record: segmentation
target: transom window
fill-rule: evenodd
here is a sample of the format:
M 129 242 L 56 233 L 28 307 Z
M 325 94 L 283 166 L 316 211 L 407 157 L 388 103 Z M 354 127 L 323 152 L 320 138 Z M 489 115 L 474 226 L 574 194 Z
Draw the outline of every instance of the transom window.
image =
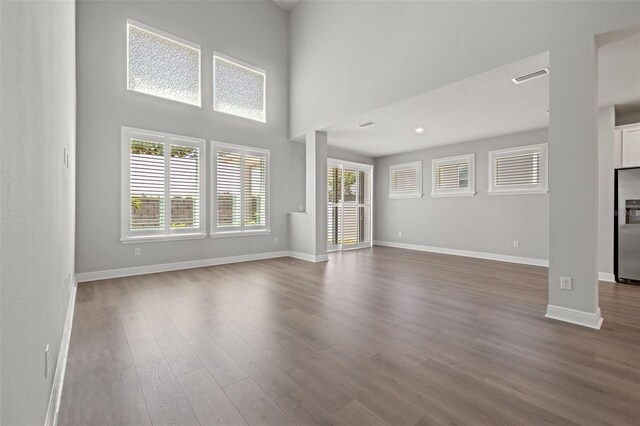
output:
M 548 193 L 547 174 L 547 143 L 543 144 L 498 150 L 489 152 L 489 193 L 494 194 L 544 193 Z
M 214 143 L 212 156 L 213 192 L 214 205 L 212 222 L 213 226 L 212 232 L 213 236 L 244 235 L 270 232 L 269 225 L 269 150 L 219 143 Z
M 441 196 L 471 196 L 475 194 L 475 154 L 467 154 L 467 155 L 437 159 L 432 160 L 432 196 L 436 197 Z
M 151 131 L 122 127 L 122 224 L 121 241 L 126 242 L 148 240 L 203 237 L 206 233 L 204 221 L 204 182 L 201 178 L 201 172 L 204 168 L 205 150 L 205 140 Z
M 200 69 L 200 46 L 164 32 L 132 20 L 127 20 L 127 40 L 128 44 L 127 67 L 127 89 L 197 106 L 201 106 Z
M 238 60 L 219 53 L 214 53 L 214 110 L 229 114 L 262 122 L 266 122 L 266 75 L 263 70 Z

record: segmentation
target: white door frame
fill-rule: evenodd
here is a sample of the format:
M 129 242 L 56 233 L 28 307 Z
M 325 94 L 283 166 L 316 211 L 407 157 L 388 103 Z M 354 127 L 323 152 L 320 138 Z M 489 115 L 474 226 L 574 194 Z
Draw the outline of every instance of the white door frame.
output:
M 369 205 L 360 202 L 357 194 L 357 202 L 355 206 L 357 210 L 361 207 L 369 208 L 369 216 L 370 240 L 361 243 L 345 245 L 342 243 L 343 237 L 343 220 L 338 220 L 338 226 L 339 244 L 335 245 L 328 245 L 327 251 L 350 250 L 373 246 L 374 235 L 373 224 L 373 178 L 374 166 L 372 165 L 328 158 L 327 161 L 328 168 L 333 167 L 340 169 L 341 179 L 341 196 L 338 203 L 331 203 L 327 200 L 327 211 L 330 206 L 339 208 L 340 212 L 339 217 L 343 219 L 345 206 L 344 197 L 344 170 L 347 169 L 358 171 L 370 172 L 369 184 L 370 186 L 369 190 L 371 201 Z

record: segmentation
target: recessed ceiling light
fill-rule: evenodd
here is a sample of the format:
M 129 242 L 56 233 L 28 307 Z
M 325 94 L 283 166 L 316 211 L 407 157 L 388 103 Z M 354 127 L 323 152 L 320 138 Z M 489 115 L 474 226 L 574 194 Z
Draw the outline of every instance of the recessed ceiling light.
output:
M 421 127 L 417 127 L 419 128 L 415 128 L 415 132 L 419 134 L 423 133 L 425 129 Z
M 358 125 L 357 127 L 361 128 L 362 129 L 370 127 L 375 125 L 377 123 L 370 121 Z
M 515 84 L 519 84 L 538 78 L 549 74 L 549 69 L 547 68 L 543 68 L 543 69 L 524 75 L 517 77 L 513 78 L 512 80 Z

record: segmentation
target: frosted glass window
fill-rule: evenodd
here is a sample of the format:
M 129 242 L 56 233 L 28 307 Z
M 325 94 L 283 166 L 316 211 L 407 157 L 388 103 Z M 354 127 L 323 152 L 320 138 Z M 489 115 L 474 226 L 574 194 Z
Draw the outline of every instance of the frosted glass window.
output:
M 200 46 L 191 43 L 147 26 L 128 20 L 128 89 L 139 92 L 198 106 L 201 106 L 200 73 Z
M 258 121 L 265 122 L 265 84 L 266 76 L 264 72 L 256 68 L 233 59 L 215 53 L 214 58 L 214 110 Z

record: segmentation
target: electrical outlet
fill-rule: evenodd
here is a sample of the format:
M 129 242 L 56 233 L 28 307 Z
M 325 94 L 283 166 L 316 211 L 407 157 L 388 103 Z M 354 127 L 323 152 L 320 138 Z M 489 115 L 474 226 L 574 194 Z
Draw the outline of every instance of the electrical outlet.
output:
M 560 288 L 566 290 L 572 290 L 572 279 L 571 277 L 567 277 L 561 276 L 560 279 Z
M 141 249 L 139 248 L 134 248 L 134 255 L 137 256 L 141 255 Z
M 402 232 L 398 232 L 398 238 L 402 238 Z
M 44 377 L 47 378 L 48 374 L 48 361 L 49 345 L 47 344 L 44 351 Z
M 519 241 L 515 240 L 513 242 L 513 247 L 515 248 L 519 248 Z
M 274 237 L 274 244 L 278 244 L 278 237 Z

